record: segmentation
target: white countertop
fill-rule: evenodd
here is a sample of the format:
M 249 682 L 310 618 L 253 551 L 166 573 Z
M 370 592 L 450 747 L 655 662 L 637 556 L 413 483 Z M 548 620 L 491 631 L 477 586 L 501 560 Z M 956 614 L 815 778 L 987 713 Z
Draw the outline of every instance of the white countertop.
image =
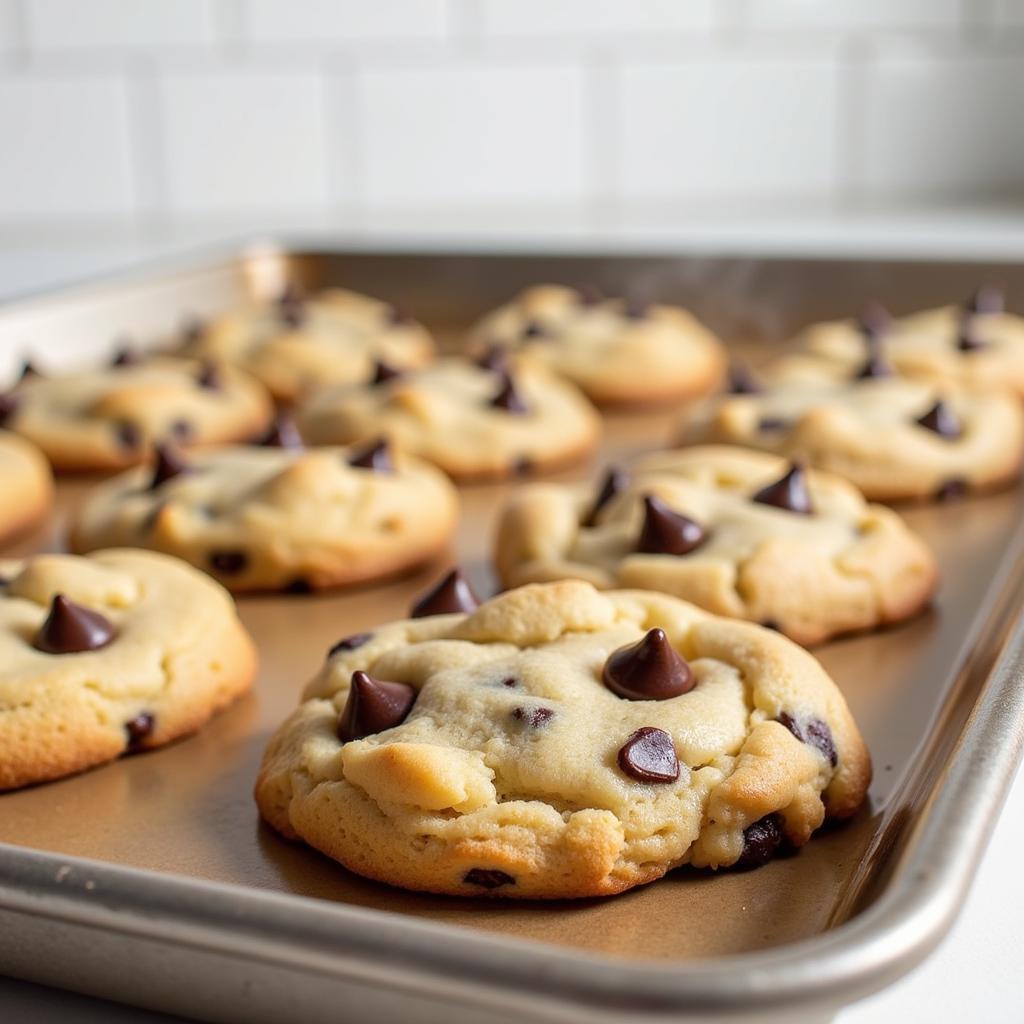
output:
M 1024 988 L 1019 974 L 1024 957 L 1024 933 L 1018 920 L 1024 903 L 1024 775 L 1018 776 L 962 913 L 948 939 L 922 966 L 892 987 L 840 1013 L 837 1024 L 884 1024 L 916 1020 L 940 1022 L 973 1019 L 989 1024 L 1018 1024 L 1024 1017 Z M 547 226 L 547 244 L 664 248 L 769 252 L 782 254 L 863 255 L 933 258 L 1024 259 L 1024 212 L 991 211 L 980 215 L 952 214 L 939 219 L 914 214 L 837 222 L 715 224 L 641 225 L 581 233 L 574 224 Z M 218 236 L 209 228 L 145 238 L 136 236 L 24 238 L 0 240 L 0 297 L 19 294 L 213 241 Z M 159 1024 L 172 1019 L 0 978 L 0 1019 L 35 1024 Z M 408 229 L 397 235 L 382 225 L 357 237 L 364 244 L 410 238 Z M 523 242 L 533 226 L 510 225 L 503 238 Z M 449 234 L 453 241 L 479 241 L 471 227 Z

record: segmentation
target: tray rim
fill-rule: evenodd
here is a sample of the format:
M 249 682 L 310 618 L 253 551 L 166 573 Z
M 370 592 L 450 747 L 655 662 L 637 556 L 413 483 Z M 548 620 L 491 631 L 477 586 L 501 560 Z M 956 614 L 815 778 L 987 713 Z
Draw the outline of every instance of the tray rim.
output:
M 986 593 L 987 615 L 974 620 L 989 630 L 1001 615 L 999 654 L 991 665 L 954 750 L 932 784 L 927 809 L 902 841 L 905 850 L 877 898 L 855 916 L 820 934 L 767 950 L 686 962 L 625 960 L 528 939 L 499 936 L 456 925 L 411 918 L 399 913 L 63 856 L 0 842 L 0 913 L 25 914 L 147 939 L 182 949 L 214 951 L 310 973 L 353 978 L 479 1006 L 499 1004 L 510 995 L 540 1011 L 584 1007 L 598 1020 L 628 1008 L 640 1020 L 697 1012 L 712 1015 L 786 1007 L 837 1006 L 876 991 L 913 968 L 942 940 L 956 918 L 1024 752 L 1024 523 L 1014 533 L 998 579 Z M 248 243 L 203 248 L 189 256 L 158 258 L 130 269 L 11 299 L 0 304 L 0 312 L 42 300 L 71 298 L 88 288 L 156 284 L 175 273 L 189 275 L 265 253 L 284 255 L 529 255 L 475 251 L 470 243 L 450 250 L 396 249 L 345 238 L 345 249 L 297 238 L 295 245 L 263 235 L 255 252 Z M 601 256 L 627 260 L 641 256 L 686 258 L 687 253 L 581 251 L 570 248 L 533 251 L 536 256 Z M 803 254 L 752 256 L 771 262 L 808 259 Z M 921 777 L 910 772 L 890 799 L 894 800 Z M 827 258 L 822 262 L 867 263 L 876 260 Z M 976 654 L 973 647 L 960 672 L 970 667 Z M 734 258 L 701 252 L 695 258 Z M 884 259 L 902 265 L 929 261 Z M 939 710 L 953 701 L 954 685 Z

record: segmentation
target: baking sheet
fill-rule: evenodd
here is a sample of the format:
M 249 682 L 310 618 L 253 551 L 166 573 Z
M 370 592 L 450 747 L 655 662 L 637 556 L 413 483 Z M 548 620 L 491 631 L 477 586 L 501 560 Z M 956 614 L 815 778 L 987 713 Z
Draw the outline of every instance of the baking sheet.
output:
M 360 879 L 303 846 L 287 843 L 259 824 L 250 791 L 263 745 L 335 639 L 405 614 L 412 600 L 447 566 L 445 561 L 396 583 L 322 596 L 253 597 L 240 600 L 241 615 L 260 643 L 263 663 L 256 691 L 192 739 L 61 782 L 0 796 L 0 842 L 164 873 L 365 907 L 631 961 L 675 962 L 762 951 L 819 935 L 871 905 L 899 870 L 907 837 L 924 826 L 949 754 L 957 745 L 1021 603 L 1015 570 L 1024 495 L 1020 487 L 996 495 L 903 512 L 939 553 L 944 584 L 932 610 L 910 623 L 873 635 L 838 641 L 816 652 L 846 694 L 874 755 L 875 777 L 868 806 L 851 823 L 818 836 L 799 854 L 750 873 L 713 875 L 683 869 L 652 885 L 612 899 L 544 904 L 501 903 L 411 894 Z M 897 309 L 958 296 L 989 277 L 993 268 L 905 266 L 890 270 L 862 265 L 660 260 L 639 261 L 310 256 L 295 261 L 311 281 L 345 283 L 395 298 L 453 339 L 458 326 L 529 280 L 599 280 L 693 303 L 733 343 L 763 358 L 767 339 L 781 337 L 805 319 L 856 306 L 865 295 L 898 296 Z M 148 287 L 145 300 L 129 288 L 91 294 L 87 308 L 69 297 L 60 309 L 16 308 L 0 326 L 0 352 L 11 350 L 15 325 L 37 325 L 26 337 L 52 360 L 74 323 L 88 322 L 82 342 L 97 351 L 125 329 L 151 343 L 188 312 L 206 312 L 253 286 L 274 289 L 286 265 L 274 255 L 247 265 L 183 274 Z M 464 488 L 463 524 L 452 559 L 466 566 L 482 593 L 494 589 L 487 563 L 493 522 L 508 484 Z M 597 462 L 559 475 L 563 479 L 590 479 L 601 462 L 658 446 L 668 435 L 674 412 L 609 417 L 606 444 Z M 24 552 L 59 543 L 61 522 L 90 482 L 77 479 L 61 485 L 56 523 L 16 548 Z M 144 308 L 145 324 L 131 317 Z

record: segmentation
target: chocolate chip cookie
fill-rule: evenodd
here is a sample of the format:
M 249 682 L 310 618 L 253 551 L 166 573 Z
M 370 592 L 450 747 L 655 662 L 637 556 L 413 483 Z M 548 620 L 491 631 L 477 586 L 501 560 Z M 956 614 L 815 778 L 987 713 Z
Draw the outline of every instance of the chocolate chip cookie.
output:
M 230 596 L 212 580 L 175 559 L 147 552 L 112 550 L 85 557 L 51 554 L 0 563 L 4 581 L 0 596 L 0 790 L 54 779 L 98 765 L 127 753 L 155 748 L 195 730 L 249 687 L 257 666 L 254 646 L 238 620 Z
M 889 508 L 867 504 L 855 487 L 837 476 L 792 465 L 776 456 L 737 448 L 699 447 L 645 457 L 627 472 L 611 469 L 598 488 L 532 483 L 512 493 L 500 519 L 494 558 L 505 586 L 571 577 L 587 580 L 599 587 L 636 587 L 670 593 L 718 614 L 769 624 L 803 644 L 815 644 L 841 633 L 872 628 L 911 617 L 927 603 L 937 585 L 937 563 L 925 543 Z
M 425 327 L 394 306 L 356 292 L 342 289 L 325 290 L 307 300 L 290 288 L 276 302 L 249 306 L 192 328 L 184 351 L 202 358 L 213 358 L 238 365 L 260 379 L 278 400 L 292 402 L 310 388 L 367 381 L 382 373 L 422 367 L 434 357 L 434 342 Z
M 8 431 L 0 430 L 0 543 L 8 541 L 44 519 L 51 506 L 53 498 L 53 480 L 49 465 L 40 451 L 28 441 Z
M 478 352 L 514 350 L 526 353 L 575 383 L 596 403 L 646 405 L 708 394 L 722 382 L 726 364 L 722 347 L 714 335 L 686 310 L 675 306 L 607 299 L 586 289 L 580 290 L 557 285 L 532 286 L 508 304 L 492 312 L 475 327 L 470 340 Z
M 410 569 L 431 557 L 448 542 L 457 522 L 457 495 L 444 473 L 418 459 L 391 452 L 387 443 L 373 443 L 347 449 L 333 448 L 231 447 L 183 456 L 170 448 L 160 448 L 154 466 L 131 470 L 95 488 L 85 500 L 72 531 L 72 546 L 80 552 L 111 546 L 137 546 L 173 554 L 210 573 L 233 591 L 280 589 L 306 591 L 383 578 Z
M 299 407 L 297 414 L 302 433 L 311 443 L 335 444 L 386 436 L 400 449 L 431 461 L 458 480 L 494 479 L 561 466 L 590 454 L 600 435 L 600 417 L 573 384 L 532 363 L 501 360 L 499 366 L 451 358 L 442 360 L 420 372 L 396 376 L 365 386 L 328 389 L 315 393 Z
M 863 800 L 870 777 L 870 758 L 841 694 L 815 658 L 783 636 L 749 623 L 716 617 L 673 597 L 641 591 L 598 591 L 583 581 L 561 581 L 508 591 L 470 612 L 421 616 L 339 641 L 305 692 L 303 702 L 270 740 L 255 789 L 263 818 L 286 837 L 305 841 L 360 874 L 406 888 L 468 896 L 559 898 L 614 894 L 657 879 L 678 865 L 718 868 L 759 866 L 784 847 L 801 847 L 824 821 L 851 816 Z

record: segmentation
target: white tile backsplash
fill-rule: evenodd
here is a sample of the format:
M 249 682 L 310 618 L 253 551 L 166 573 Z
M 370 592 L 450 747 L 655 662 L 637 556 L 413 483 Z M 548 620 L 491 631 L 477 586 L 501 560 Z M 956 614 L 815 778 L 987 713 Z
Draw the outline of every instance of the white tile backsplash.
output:
M 837 182 L 838 106 L 838 68 L 834 61 L 812 58 L 767 61 L 754 54 L 716 58 L 699 58 L 677 65 L 628 65 L 622 68 L 618 90 L 619 178 L 621 193 L 626 200 L 736 198 L 810 195 L 816 198 L 829 195 Z
M 845 209 L 975 200 L 996 193 L 1024 197 L 1024 133 L 1017 130 L 1024 79 L 1024 0 L 86 0 L 0 0 L 0 222 L 26 226 L 71 216 L 124 226 L 225 221 L 273 227 L 289 216 L 359 224 L 415 222 L 468 206 L 481 226 L 561 216 L 605 224 L 667 204 L 680 209 Z
M 583 159 L 582 76 L 577 69 L 526 64 L 509 67 L 451 61 L 440 67 L 363 70 L 356 82 L 362 196 L 370 205 L 461 204 L 578 201 L 584 197 L 586 176 Z
M 135 52 L 170 49 L 186 46 L 207 47 L 213 40 L 212 6 L 217 0 L 80 0 L 22 0 L 29 48 L 40 53 L 99 50 Z
M 316 71 L 252 70 L 233 68 L 164 74 L 158 89 L 168 207 L 171 213 L 251 210 L 300 211 L 324 205 L 327 201 L 324 85 Z
M 104 75 L 40 75 L 0 74 L 0 130 L 4 139 L 3 156 L 0 160 L 0 221 L 22 222 L 35 219 L 48 224 L 61 217 L 83 218 L 126 217 L 135 209 L 130 152 L 125 85 L 119 77 Z

